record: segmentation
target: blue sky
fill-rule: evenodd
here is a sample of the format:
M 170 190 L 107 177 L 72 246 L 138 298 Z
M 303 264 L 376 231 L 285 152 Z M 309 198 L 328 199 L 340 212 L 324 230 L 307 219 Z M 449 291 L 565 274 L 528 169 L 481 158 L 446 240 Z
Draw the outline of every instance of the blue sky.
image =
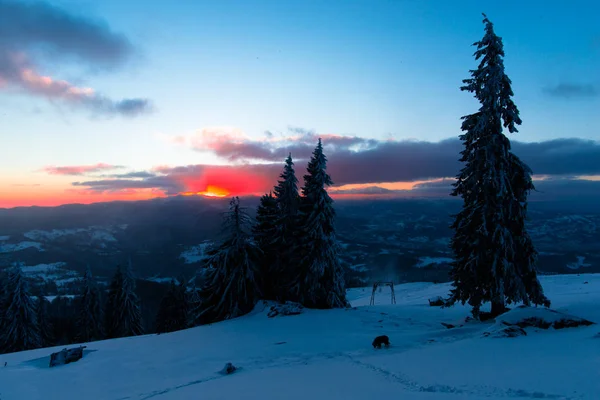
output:
M 475 1 L 311 1 L 187 1 L 169 2 L 105 0 L 101 1 L 50 1 L 61 13 L 95 24 L 132 44 L 124 60 L 105 66 L 95 59 L 42 53 L 34 61 L 38 73 L 79 87 L 89 87 L 112 99 L 138 98 L 151 100 L 152 111 L 137 116 L 99 114 L 87 108 L 73 107 L 56 98 L 10 87 L 0 87 L 0 117 L 2 121 L 0 187 L 6 188 L 18 181 L 39 184 L 69 185 L 73 178 L 39 172 L 48 166 L 93 165 L 100 163 L 123 166 L 131 170 L 147 170 L 160 165 L 222 164 L 228 161 L 199 145 L 173 144 L 177 137 L 192 138 L 196 131 L 213 127 L 232 127 L 244 133 L 249 141 L 264 138 L 265 130 L 287 134 L 289 127 L 299 127 L 322 134 L 350 135 L 368 139 L 415 139 L 434 142 L 460 135 L 460 116 L 475 111 L 478 106 L 469 94 L 459 91 L 461 82 L 476 65 L 471 44 L 483 36 L 482 11 L 494 22 L 497 33 L 504 39 L 506 71 L 512 80 L 516 103 L 524 122 L 513 141 L 538 142 L 561 138 L 600 140 L 600 25 L 597 21 L 600 4 L 594 1 L 547 2 L 537 1 L 503 1 L 484 5 Z M 28 42 L 23 51 L 37 57 L 35 43 Z

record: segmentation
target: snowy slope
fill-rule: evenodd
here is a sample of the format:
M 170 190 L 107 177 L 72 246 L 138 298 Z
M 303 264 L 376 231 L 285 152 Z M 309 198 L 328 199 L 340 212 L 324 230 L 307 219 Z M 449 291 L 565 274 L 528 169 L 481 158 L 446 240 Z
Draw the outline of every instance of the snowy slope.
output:
M 192 399 L 315 399 L 500 399 L 513 398 L 564 399 L 600 399 L 600 338 L 594 337 L 600 330 L 599 326 L 543 331 L 530 330 L 527 336 L 512 338 L 488 338 L 481 335 L 494 324 L 469 322 L 460 328 L 446 329 L 440 322 L 458 324 L 470 313 L 462 306 L 446 309 L 428 306 L 427 299 L 447 293 L 449 286 L 445 284 L 414 283 L 395 286 L 397 305 L 390 305 L 389 287 L 377 293 L 376 306 L 369 306 L 371 292 L 370 288 L 349 290 L 348 296 L 356 308 L 345 310 L 308 310 L 303 315 L 269 318 L 260 306 L 250 315 L 238 319 L 173 333 L 90 343 L 84 358 L 76 363 L 51 369 L 47 367 L 50 348 L 0 356 L 0 365 L 9 362 L 7 367 L 0 367 L 0 398 L 4 400 L 27 399 L 113 399 L 146 399 L 169 400 Z M 555 309 L 598 322 L 600 318 L 600 275 L 544 276 L 543 283 Z M 390 349 L 374 350 L 369 344 L 378 334 L 388 334 L 393 345 Z M 242 369 L 229 377 L 218 374 L 227 361 Z

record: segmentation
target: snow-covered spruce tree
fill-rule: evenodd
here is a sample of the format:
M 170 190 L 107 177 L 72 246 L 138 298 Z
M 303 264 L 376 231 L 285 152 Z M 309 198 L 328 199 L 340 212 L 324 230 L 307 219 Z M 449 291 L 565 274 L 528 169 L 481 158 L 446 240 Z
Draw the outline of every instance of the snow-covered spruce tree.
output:
M 171 332 L 184 329 L 188 327 L 188 305 L 186 295 L 186 288 L 184 283 L 176 284 L 173 279 L 169 285 L 169 289 L 161 301 L 156 319 L 156 333 L 162 333 Z
M 307 168 L 308 174 L 304 176 L 304 183 L 299 211 L 299 270 L 291 290 L 294 297 L 306 307 L 319 308 L 330 308 L 347 307 L 348 303 L 346 299 L 344 275 L 338 254 L 339 249 L 336 239 L 334 222 L 335 212 L 333 205 L 333 201 L 325 189 L 333 183 L 326 171 L 327 158 L 324 154 L 321 139 L 319 139 L 318 144 L 313 153 Z
M 461 90 L 472 92 L 481 105 L 478 112 L 463 117 L 462 129 L 465 133 L 460 136 L 464 144 L 460 161 L 465 164 L 457 177 L 452 195 L 463 197 L 463 208 L 456 216 L 451 228 L 455 231 L 451 243 L 455 258 L 451 272 L 453 283 L 449 304 L 468 302 L 473 308 L 473 315 L 478 316 L 482 302 L 492 302 L 492 316 L 504 312 L 507 303 L 519 302 L 549 305 L 538 280 L 535 265 L 537 255 L 525 228 L 528 192 L 533 188 L 530 169 L 510 151 L 510 141 L 503 133 L 503 127 L 511 133 L 517 132 L 516 126 L 521 124 L 518 110 L 511 98 L 513 94 L 510 78 L 505 74 L 503 61 L 504 53 L 502 41 L 494 32 L 493 25 L 484 14 L 485 34 L 482 40 L 475 43 L 477 49 L 474 55 L 477 60 L 481 60 L 477 69 L 470 71 L 471 78 L 465 80 Z
M 129 265 L 123 272 L 119 265 L 115 274 L 109 288 L 108 296 L 105 314 L 105 322 L 106 338 L 112 338 L 134 336 L 143 334 L 139 301 L 135 291 L 135 281 L 130 262 Z
M 253 233 L 254 239 L 261 251 L 260 257 L 258 261 L 258 266 L 257 281 L 260 287 L 264 299 L 271 300 L 276 300 L 280 273 L 279 265 L 280 257 L 276 244 L 278 229 L 278 223 L 279 215 L 276 198 L 270 193 L 262 196 L 260 200 L 260 204 L 257 208 L 255 225 L 253 227 Z
M 102 318 L 101 295 L 90 269 L 88 265 L 85 272 L 82 280 L 77 323 L 77 337 L 79 342 L 89 342 L 99 340 L 104 337 L 103 333 Z
M 42 346 L 40 335 L 35 298 L 31 295 L 28 283 L 22 272 L 20 264 L 11 269 L 8 274 L 6 286 L 7 293 L 6 304 L 6 309 L 2 326 L 0 332 L 0 351 L 5 353 L 14 352 L 38 348 Z
M 281 301 L 292 300 L 289 289 L 295 284 L 294 280 L 296 279 L 298 271 L 297 269 L 298 261 L 296 257 L 299 237 L 298 220 L 298 215 L 300 203 L 300 198 L 298 188 L 298 180 L 295 174 L 294 165 L 291 152 L 286 159 L 284 167 L 274 191 L 278 212 L 274 244 L 277 253 L 277 257 L 273 266 L 272 276 L 276 285 L 275 288 L 276 299 Z
M 212 268 L 207 280 L 207 284 L 203 291 L 203 309 L 198 318 L 203 322 L 213 322 L 238 317 L 251 311 L 256 303 L 260 295 L 257 279 L 258 261 L 260 257 L 260 250 L 251 236 L 251 220 L 245 209 L 240 206 L 239 197 L 235 197 L 231 200 L 229 210 L 226 214 L 224 221 L 223 238 L 220 244 L 210 250 L 205 264 Z
M 42 347 L 51 347 L 54 343 L 53 327 L 50 321 L 49 309 L 50 303 L 44 296 L 37 296 L 36 308 L 39 328 L 40 338 L 40 343 Z

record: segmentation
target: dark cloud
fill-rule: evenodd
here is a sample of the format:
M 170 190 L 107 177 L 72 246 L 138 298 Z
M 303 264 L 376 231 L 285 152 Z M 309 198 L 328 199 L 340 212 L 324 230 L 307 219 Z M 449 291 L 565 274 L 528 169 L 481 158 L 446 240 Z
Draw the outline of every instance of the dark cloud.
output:
M 109 67 L 122 64 L 129 58 L 134 51 L 134 47 L 126 37 L 112 31 L 105 23 L 69 13 L 62 9 L 45 2 L 30 3 L 0 0 L 0 43 L 1 47 L 28 48 L 45 52 L 54 57 L 74 56 L 84 61 Z
M 168 194 L 187 192 L 201 192 L 211 185 L 226 189 L 233 193 L 247 194 L 264 193 L 272 189 L 283 166 L 283 161 L 291 148 L 295 161 L 296 174 L 301 182 L 306 170 L 306 160 L 316 145 L 318 137 L 314 132 L 280 141 L 246 141 L 238 136 L 210 136 L 203 143 L 204 149 L 230 158 L 235 154 L 235 159 L 247 163 L 227 166 L 195 165 L 172 167 L 158 167 L 151 171 L 110 175 L 113 179 L 82 182 L 77 182 L 75 186 L 85 186 L 97 191 L 117 190 L 127 188 L 156 188 Z M 460 170 L 459 154 L 463 147 L 459 139 L 449 139 L 438 142 L 408 141 L 379 141 L 357 137 L 346 137 L 334 135 L 322 135 L 328 161 L 328 171 L 337 187 L 349 184 L 367 184 L 367 188 L 356 189 L 344 188 L 332 190 L 340 194 L 392 195 L 402 193 L 381 188 L 377 183 L 392 182 L 430 182 L 419 183 L 410 191 L 411 195 L 446 197 L 450 193 L 452 180 Z M 600 175 L 600 142 L 578 139 L 558 139 L 543 142 L 531 143 L 513 142 L 513 152 L 531 167 L 535 176 L 574 177 L 589 175 Z M 253 159 L 260 159 L 262 163 L 249 163 Z M 274 154 L 278 155 L 277 162 L 273 162 Z M 539 181 L 543 188 L 547 181 Z
M 558 97 L 567 99 L 576 98 L 584 98 L 597 97 L 600 93 L 597 87 L 591 84 L 565 83 L 561 83 L 555 86 L 546 88 L 545 87 L 544 92 L 548 95 L 554 97 Z
M 136 116 L 153 110 L 149 100 L 140 98 L 114 100 L 87 87 L 79 87 L 69 82 L 43 75 L 39 72 L 42 64 L 52 64 L 74 60 L 81 64 L 87 65 L 96 69 L 110 69 L 120 66 L 133 56 L 134 49 L 127 38 L 110 30 L 107 25 L 90 19 L 71 14 L 59 8 L 43 2 L 29 3 L 0 0 L 0 87 L 12 87 L 30 94 L 53 100 L 60 100 L 69 105 L 87 108 L 96 114 L 109 115 Z
M 456 176 L 461 166 L 458 160 L 463 145 L 458 138 L 447 139 L 439 142 L 379 140 L 358 137 L 326 134 L 318 135 L 313 132 L 299 128 L 290 128 L 291 135 L 273 140 L 252 140 L 237 134 L 215 130 L 203 130 L 191 140 L 193 148 L 200 151 L 209 151 L 230 161 L 240 161 L 251 162 L 256 161 L 281 163 L 290 152 L 293 156 L 298 168 L 309 158 L 319 138 L 322 138 L 326 154 L 329 160 L 328 169 L 336 185 L 361 183 L 428 180 Z M 530 166 L 536 175 L 587 175 L 600 174 L 600 143 L 595 141 L 571 138 L 529 143 L 512 141 L 513 152 Z
M 154 173 L 146 171 L 134 171 L 136 172 L 132 172 L 120 174 L 113 174 L 109 175 L 109 177 L 114 178 L 149 178 L 157 176 Z
M 158 189 L 163 191 L 169 195 L 174 195 L 185 191 L 185 186 L 175 180 L 167 176 L 163 177 L 154 177 L 141 180 L 119 179 L 106 179 L 90 181 L 74 182 L 71 185 L 78 187 L 83 187 L 98 192 L 117 192 L 128 189 Z

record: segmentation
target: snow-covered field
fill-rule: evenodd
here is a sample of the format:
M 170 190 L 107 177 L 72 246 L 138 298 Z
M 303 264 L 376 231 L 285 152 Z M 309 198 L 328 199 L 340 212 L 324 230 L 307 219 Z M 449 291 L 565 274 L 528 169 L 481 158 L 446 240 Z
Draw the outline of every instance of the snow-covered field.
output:
M 397 305 L 391 305 L 389 289 L 378 292 L 375 306 L 369 306 L 371 292 L 370 288 L 349 290 L 348 296 L 356 308 L 345 310 L 309 310 L 300 315 L 270 318 L 260 305 L 252 314 L 233 320 L 173 333 L 90 343 L 83 359 L 75 363 L 48 369 L 50 348 L 0 356 L 0 400 L 41 399 L 138 400 L 223 399 L 325 400 L 338 399 L 505 399 L 509 398 L 564 399 L 600 399 L 600 325 L 558 330 L 528 330 L 528 335 L 514 338 L 485 337 L 484 333 L 495 327 L 494 323 L 468 322 L 461 327 L 446 329 L 441 323 L 462 324 L 470 310 L 461 306 L 445 309 L 429 306 L 427 299 L 440 295 L 445 296 L 449 288 L 447 284 L 414 283 L 395 286 Z M 542 276 L 542 281 L 555 309 L 596 322 L 600 321 L 600 275 Z M 379 334 L 388 334 L 392 345 L 389 349 L 373 350 L 370 342 Z M 242 369 L 227 377 L 218 373 L 228 361 Z
M 37 242 L 25 241 L 17 243 L 8 243 L 0 244 L 0 253 L 8 253 L 15 252 L 23 250 L 30 248 L 34 248 L 40 251 L 44 251 L 41 243 Z
M 80 278 L 77 272 L 66 269 L 66 263 L 62 262 L 54 262 L 56 263 L 40 264 L 30 266 L 24 265 L 21 268 L 24 274 L 30 278 L 45 281 L 53 281 L 59 286 L 75 281 Z

